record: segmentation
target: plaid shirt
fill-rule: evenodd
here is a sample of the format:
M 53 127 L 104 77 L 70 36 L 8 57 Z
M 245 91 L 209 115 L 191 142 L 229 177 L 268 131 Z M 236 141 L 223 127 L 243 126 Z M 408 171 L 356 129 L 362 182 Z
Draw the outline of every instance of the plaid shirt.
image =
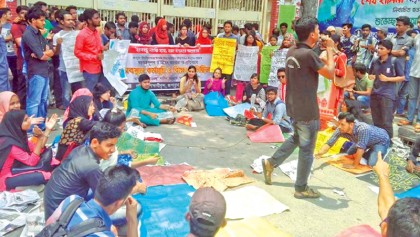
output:
M 333 146 L 339 137 L 343 137 L 348 139 L 353 142 L 355 142 L 357 147 L 364 150 L 378 144 L 388 145 L 390 141 L 389 137 L 387 133 L 384 129 L 376 127 L 372 125 L 367 124 L 363 122 L 359 122 L 356 120 L 354 124 L 353 134 L 346 134 L 348 133 L 342 134 L 337 128 L 331 137 L 326 144 L 330 146 Z

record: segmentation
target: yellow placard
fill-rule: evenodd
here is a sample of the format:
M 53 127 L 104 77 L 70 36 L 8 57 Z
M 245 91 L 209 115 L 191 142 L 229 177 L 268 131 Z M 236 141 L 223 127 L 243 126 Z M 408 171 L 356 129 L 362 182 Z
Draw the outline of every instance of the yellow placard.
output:
M 237 41 L 234 39 L 219 38 L 215 38 L 214 41 L 214 45 L 211 64 L 211 69 L 209 69 L 213 72 L 216 68 L 220 67 L 222 70 L 223 74 L 232 74 L 234 66 L 235 58 L 236 47 Z

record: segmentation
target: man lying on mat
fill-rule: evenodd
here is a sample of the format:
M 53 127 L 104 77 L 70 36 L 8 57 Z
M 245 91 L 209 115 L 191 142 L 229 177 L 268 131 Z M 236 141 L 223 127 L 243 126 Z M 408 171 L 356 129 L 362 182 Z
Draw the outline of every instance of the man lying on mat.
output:
M 338 114 L 338 127 L 329 140 L 321 148 L 315 156 L 317 158 L 321 158 L 322 155 L 326 154 L 331 147 L 335 144 L 339 137 L 344 137 L 355 143 L 356 152 L 346 152 L 354 154 L 350 154 L 354 160 L 353 165 L 345 165 L 344 168 L 360 168 L 360 162 L 362 157 L 368 160 L 368 165 L 372 167 L 376 164 L 378 151 L 385 155 L 390 145 L 389 136 L 385 130 L 356 120 L 352 114 L 347 112 Z M 349 151 L 354 149 L 350 148 Z

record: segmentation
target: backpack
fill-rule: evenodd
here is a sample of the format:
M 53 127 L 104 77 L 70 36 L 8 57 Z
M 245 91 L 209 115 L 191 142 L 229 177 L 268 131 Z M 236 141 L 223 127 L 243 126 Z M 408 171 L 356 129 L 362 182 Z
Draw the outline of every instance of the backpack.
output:
M 35 236 L 38 237 L 60 237 L 64 236 L 71 237 L 81 237 L 98 232 L 101 232 L 107 230 L 107 228 L 104 224 L 102 220 L 98 218 L 92 218 L 85 221 L 79 224 L 74 226 L 67 231 L 67 227 L 72 217 L 79 207 L 84 201 L 82 198 L 77 198 L 71 202 L 67 207 L 56 222 L 49 225 L 45 227 L 40 233 Z

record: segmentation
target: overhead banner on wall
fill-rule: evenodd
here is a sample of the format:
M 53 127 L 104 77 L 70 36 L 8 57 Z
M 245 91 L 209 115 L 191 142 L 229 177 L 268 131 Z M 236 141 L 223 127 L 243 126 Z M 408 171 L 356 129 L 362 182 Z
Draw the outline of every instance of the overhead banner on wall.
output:
M 396 19 L 395 18 L 399 16 L 408 16 L 413 24 L 416 25 L 418 16 L 420 15 L 420 0 L 320 0 L 318 14 L 318 18 L 321 30 L 322 30 L 331 25 L 336 26 L 340 26 L 344 23 L 348 22 L 353 23 L 353 28 L 358 29 L 364 24 L 370 24 L 373 28 L 378 27 L 387 27 L 395 30 Z
M 130 44 L 128 52 L 126 67 L 127 84 L 138 84 L 138 76 L 145 73 L 151 77 L 151 90 L 175 90 L 179 89 L 179 84 L 180 80 L 188 70 L 187 70 L 190 65 L 194 65 L 196 67 L 199 79 L 204 81 L 212 77 L 210 69 L 213 47 L 209 45 L 205 45 L 198 47 L 184 47 L 164 45 L 150 45 Z

